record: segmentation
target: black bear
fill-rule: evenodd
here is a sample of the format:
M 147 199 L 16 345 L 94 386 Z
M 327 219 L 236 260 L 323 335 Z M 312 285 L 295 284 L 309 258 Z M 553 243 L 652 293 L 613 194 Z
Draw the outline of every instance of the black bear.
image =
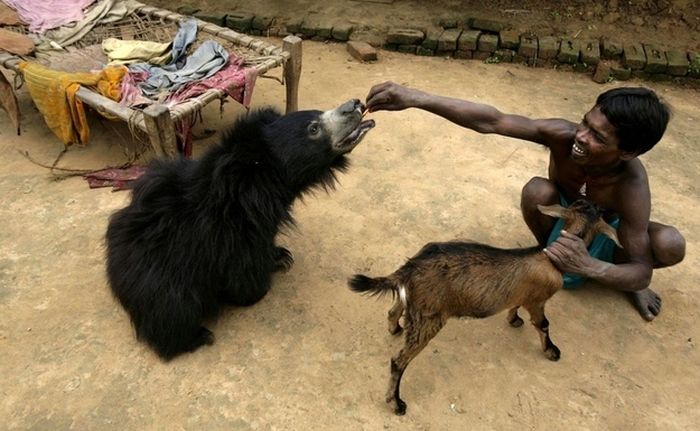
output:
M 307 110 L 283 115 L 271 108 L 254 111 L 240 118 L 218 145 L 210 149 L 198 160 L 157 160 L 150 165 L 146 174 L 135 183 L 130 204 L 111 216 L 106 235 L 106 263 L 108 280 L 113 293 L 128 313 L 135 328 L 138 339 L 147 342 L 164 361 L 213 341 L 213 334 L 202 325 L 204 319 L 216 316 L 222 305 L 248 306 L 257 302 L 269 291 L 272 272 L 289 268 L 293 261 L 290 251 L 275 245 L 275 236 L 282 227 L 293 223 L 291 207 L 295 199 L 316 186 L 327 188 L 333 185 L 336 171 L 344 171 L 348 165 L 347 155 L 374 125 L 374 120 L 362 120 L 363 106 L 359 100 L 351 100 L 330 111 Z

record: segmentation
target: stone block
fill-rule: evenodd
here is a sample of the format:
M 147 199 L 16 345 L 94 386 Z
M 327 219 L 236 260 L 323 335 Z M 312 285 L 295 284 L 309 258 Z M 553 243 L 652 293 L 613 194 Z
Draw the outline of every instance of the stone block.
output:
M 668 63 L 665 51 L 664 51 L 658 47 L 651 44 L 644 44 L 643 46 L 647 61 L 644 70 L 650 73 L 656 74 L 660 73 L 664 73 L 667 71 Z
M 471 50 L 456 50 L 454 54 L 454 58 L 461 59 L 472 59 L 473 57 L 473 51 Z
M 523 57 L 527 59 L 536 57 L 538 53 L 538 39 L 536 35 L 520 35 L 520 44 L 518 50 L 518 55 Z
M 466 50 L 473 51 L 477 50 L 477 45 L 479 37 L 481 32 L 477 30 L 466 30 L 462 32 L 458 41 L 458 50 Z
M 597 40 L 589 40 L 583 42 L 581 48 L 581 60 L 584 64 L 593 66 L 597 65 L 600 61 L 600 42 Z
M 367 43 L 362 41 L 349 41 L 346 45 L 347 51 L 355 58 L 363 62 L 368 61 L 373 61 L 377 60 L 377 50 L 373 47 Z
M 418 45 L 412 44 L 405 45 L 403 44 L 397 46 L 397 51 L 402 53 L 415 54 L 416 54 L 417 49 Z
M 611 74 L 613 78 L 617 80 L 624 81 L 631 79 L 632 75 L 632 70 L 623 66 L 618 64 L 611 67 Z
M 673 49 L 666 52 L 666 55 L 668 62 L 667 74 L 668 73 L 673 76 L 685 76 L 688 72 L 690 62 L 689 64 L 688 58 L 685 52 Z
M 424 48 L 434 51 L 438 50 L 438 42 L 441 35 L 443 31 L 441 30 L 432 29 L 427 31 L 426 35 L 421 45 Z
M 423 46 L 418 46 L 416 51 L 416 55 L 421 56 L 433 56 L 435 55 L 435 51 L 433 49 L 427 48 Z
M 602 47 L 601 57 L 605 59 L 618 59 L 622 58 L 623 52 L 623 45 L 617 41 L 612 40 L 608 38 L 604 37 L 601 41 L 601 49 Z
M 231 12 L 226 17 L 226 27 L 242 33 L 248 32 L 252 27 L 252 23 L 254 16 L 252 13 L 244 12 Z
M 198 8 L 190 5 L 182 5 L 176 9 L 176 12 L 183 15 L 190 15 L 190 16 L 194 15 L 202 10 Z
M 646 63 L 646 55 L 643 48 L 641 44 L 632 43 L 624 46 L 623 51 L 623 65 L 633 70 L 639 70 L 643 69 Z
M 301 32 L 301 28 L 303 21 L 302 19 L 290 19 L 286 24 L 286 30 L 291 34 L 300 34 Z
M 476 51 L 474 52 L 473 53 L 473 59 L 485 61 L 486 60 L 492 56 L 492 52 Z
M 424 32 L 419 30 L 411 29 L 393 29 L 388 32 L 386 40 L 388 44 L 389 43 L 400 45 L 416 45 L 421 44 L 425 36 Z
M 700 78 L 700 52 L 688 52 L 688 58 L 690 65 L 688 71 L 688 75 L 695 78 Z
M 209 22 L 222 27 L 226 27 L 226 14 L 222 12 L 198 12 L 194 14 L 194 17 L 203 21 Z
M 398 45 L 396 44 L 384 43 L 382 46 L 382 48 L 388 51 L 398 51 Z
M 469 27 L 473 29 L 481 30 L 490 32 L 497 33 L 510 27 L 508 23 L 500 21 L 488 19 L 474 18 L 469 18 L 467 21 Z
M 255 16 L 252 21 L 251 27 L 255 30 L 259 30 L 263 31 L 268 29 L 272 24 L 273 19 L 272 17 L 260 16 Z
M 461 29 L 447 29 L 442 33 L 438 39 L 438 45 L 437 50 L 443 52 L 449 52 L 457 50 L 457 42 L 461 34 Z
M 311 38 L 317 34 L 317 30 L 320 25 L 318 21 L 310 18 L 306 18 L 302 23 L 300 28 L 300 32 L 304 37 Z
M 570 39 L 566 39 L 561 42 L 559 53 L 556 58 L 558 62 L 569 64 L 574 64 L 578 63 L 580 54 L 580 45 L 579 41 L 574 40 Z
M 556 37 L 552 36 L 544 36 L 539 38 L 538 49 L 538 53 L 537 55 L 538 59 L 549 60 L 556 58 L 558 54 L 560 46 L 560 41 Z
M 332 38 L 341 41 L 348 41 L 353 30 L 353 25 L 344 21 L 343 23 L 336 23 L 333 27 L 331 34 Z
M 499 33 L 500 43 L 500 47 L 504 49 L 517 50 L 519 46 L 520 42 L 520 35 L 517 31 L 513 30 L 504 30 Z
M 321 22 L 316 29 L 316 36 L 324 40 L 327 40 L 332 38 L 332 32 L 333 28 L 332 24 L 331 24 L 327 22 Z
M 492 53 L 498 49 L 498 35 L 482 33 L 478 39 L 477 50 L 483 52 L 487 52 Z
M 455 17 L 443 17 L 438 20 L 438 25 L 444 29 L 453 29 L 458 27 L 458 22 L 459 20 Z

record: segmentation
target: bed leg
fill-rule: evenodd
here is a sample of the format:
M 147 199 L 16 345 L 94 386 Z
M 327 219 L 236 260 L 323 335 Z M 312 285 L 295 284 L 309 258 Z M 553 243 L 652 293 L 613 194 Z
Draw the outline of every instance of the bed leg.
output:
M 177 141 L 174 124 L 169 110 L 165 105 L 159 104 L 152 104 L 143 110 L 146 131 L 149 137 L 151 145 L 157 157 L 175 158 L 178 154 Z
M 283 38 L 283 50 L 289 52 L 291 55 L 288 61 L 284 63 L 284 72 L 286 95 L 286 113 L 294 112 L 298 110 L 298 94 L 299 82 L 301 74 L 302 58 L 302 39 L 296 36 L 290 35 Z

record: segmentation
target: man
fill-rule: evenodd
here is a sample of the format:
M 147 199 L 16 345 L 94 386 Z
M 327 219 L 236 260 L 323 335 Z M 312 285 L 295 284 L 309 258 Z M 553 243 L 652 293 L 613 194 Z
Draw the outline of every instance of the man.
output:
M 386 81 L 371 88 L 366 101 L 369 112 L 418 108 L 440 116 L 454 123 L 481 133 L 494 133 L 537 143 L 550 148 L 549 178 L 534 177 L 522 188 L 521 209 L 526 223 L 549 258 L 565 275 L 565 287 L 573 287 L 585 278 L 592 279 L 611 289 L 628 292 L 634 306 L 646 320 L 652 321 L 661 310 L 661 298 L 649 288 L 653 269 L 670 266 L 680 262 L 685 257 L 685 240 L 676 228 L 650 221 L 651 200 L 647 174 L 638 156 L 651 149 L 662 137 L 670 116 L 669 108 L 650 90 L 643 88 L 620 88 L 607 91 L 599 96 L 594 107 L 587 112 L 579 124 L 562 119 L 532 119 L 517 115 L 505 114 L 491 106 L 435 95 Z M 601 206 L 607 213 L 606 220 L 617 229 L 622 250 L 600 238 L 587 250 L 581 239 L 561 230 L 561 224 L 537 211 L 537 205 L 568 204 L 579 198 L 585 198 Z

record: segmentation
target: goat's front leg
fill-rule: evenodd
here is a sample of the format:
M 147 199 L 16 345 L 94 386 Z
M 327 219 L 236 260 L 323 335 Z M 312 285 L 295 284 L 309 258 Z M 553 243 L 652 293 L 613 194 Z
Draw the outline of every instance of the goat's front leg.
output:
M 509 324 L 513 327 L 520 327 L 522 326 L 524 322 L 522 318 L 520 318 L 518 314 L 518 310 L 519 306 L 515 306 L 508 311 L 508 314 L 507 319 Z
M 531 321 L 540 336 L 542 347 L 546 357 L 553 361 L 559 360 L 561 355 L 559 349 L 552 341 L 549 335 L 549 323 L 544 313 L 544 302 L 541 303 L 525 305 L 524 306 L 531 316 Z
M 404 307 L 399 295 L 397 295 L 394 303 L 388 313 L 388 327 L 389 333 L 393 335 L 397 335 L 401 332 L 403 328 L 399 325 L 399 320 L 404 311 Z
M 399 353 L 391 359 L 391 374 L 388 391 L 386 397 L 386 402 L 393 404 L 394 412 L 398 415 L 403 415 L 406 411 L 406 404 L 400 397 L 400 382 L 403 374 L 408 365 L 438 332 L 444 326 L 446 319 L 439 315 L 427 317 L 417 316 L 411 316 L 410 313 L 407 318 L 405 345 Z

